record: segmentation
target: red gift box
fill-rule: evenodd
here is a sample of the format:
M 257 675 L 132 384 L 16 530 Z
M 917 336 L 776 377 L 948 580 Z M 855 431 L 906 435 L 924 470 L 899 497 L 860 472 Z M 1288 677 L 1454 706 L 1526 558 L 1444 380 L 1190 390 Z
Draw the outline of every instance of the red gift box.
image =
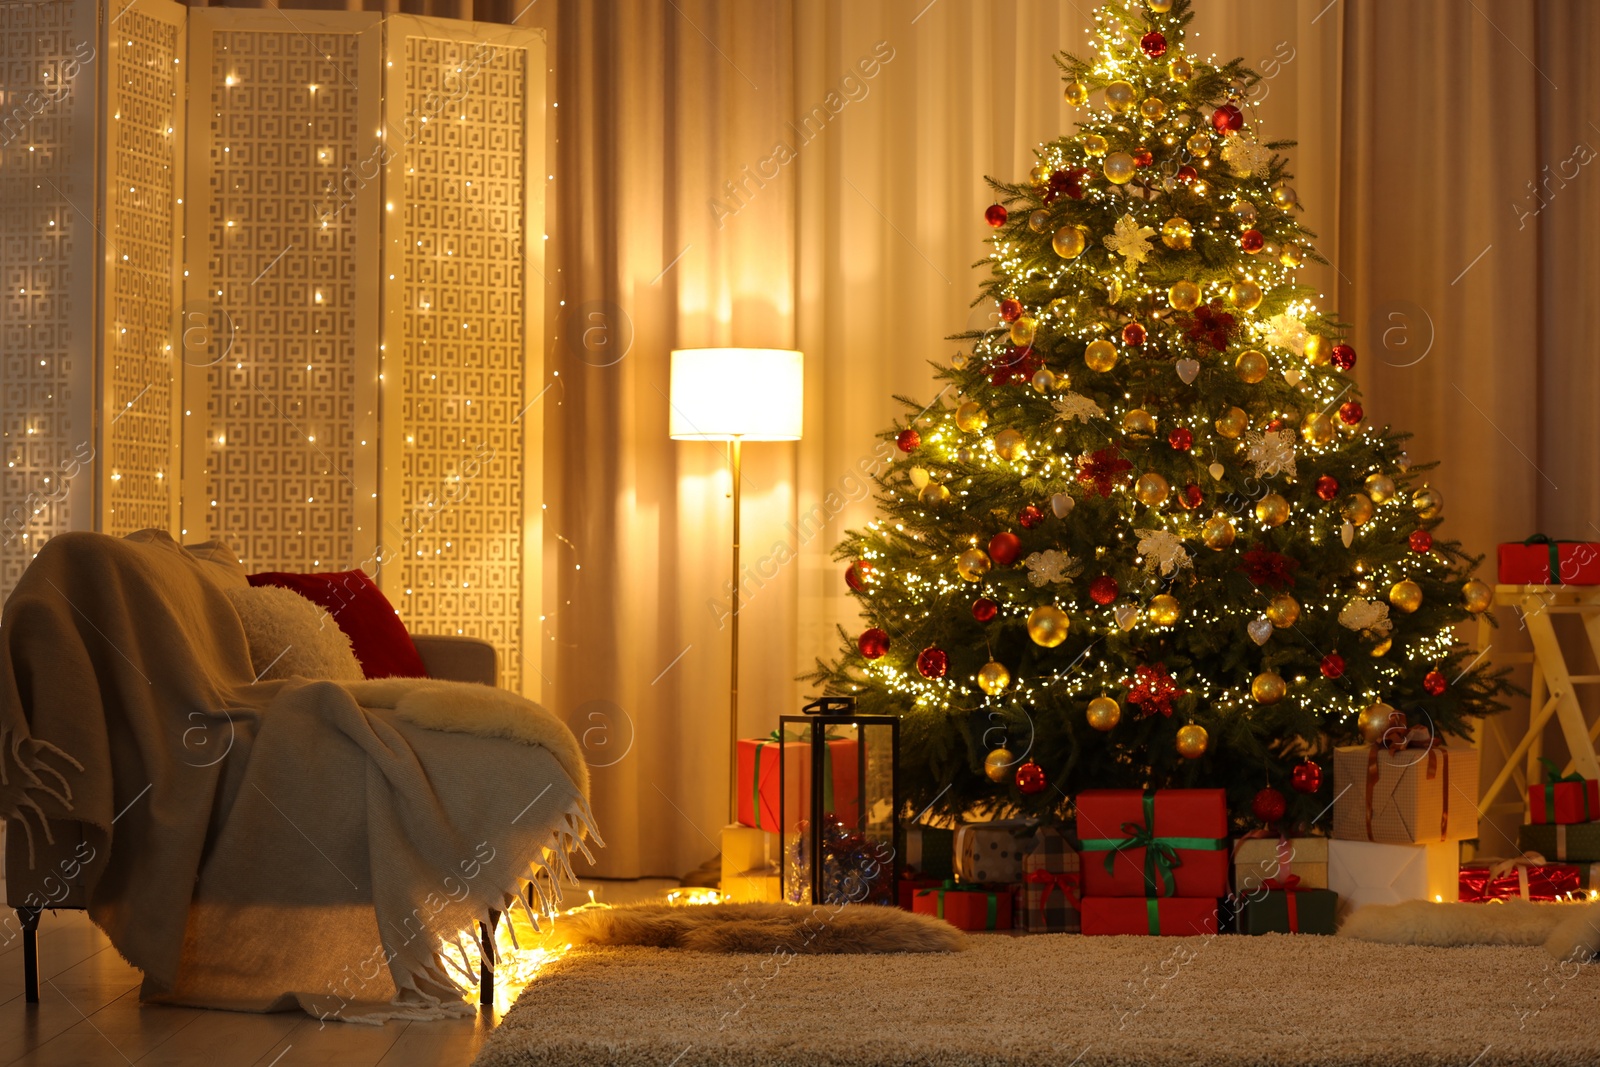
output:
M 1219 789 L 1169 789 L 1156 791 L 1124 790 L 1088 790 L 1077 794 L 1078 831 L 1082 839 L 1082 884 L 1085 897 L 1188 897 L 1213 900 L 1227 894 L 1229 873 L 1228 828 L 1225 792 Z
M 900 909 L 907 911 L 915 911 L 914 902 L 916 893 L 921 890 L 942 886 L 943 882 L 938 879 L 917 878 L 908 876 L 901 879 L 897 886 L 898 902 Z
M 1576 773 L 1562 776 L 1553 760 L 1540 757 L 1546 769 L 1544 784 L 1529 785 L 1529 823 L 1573 824 L 1600 820 L 1600 780 L 1586 779 Z
M 1554 584 L 1587 585 L 1600 585 L 1600 543 L 1573 541 L 1554 541 L 1543 535 L 1535 535 L 1522 542 L 1503 543 L 1498 546 L 1498 579 L 1501 584 L 1536 585 Z
M 1007 930 L 1012 928 L 1013 906 L 1012 888 L 1007 886 L 988 888 L 957 884 L 952 881 L 937 887 L 916 890 L 913 900 L 913 911 L 919 914 L 935 915 L 964 931 Z
M 779 743 L 776 731 L 769 738 L 741 739 L 738 743 L 738 822 L 744 826 L 773 831 L 778 830 L 780 799 Z M 829 757 L 822 787 L 833 795 L 825 798 L 825 809 L 847 824 L 857 822 L 859 802 L 858 743 L 855 739 L 828 739 Z M 799 821 L 808 817 L 801 802 L 800 785 L 809 775 L 810 744 L 791 735 L 781 744 L 786 764 L 783 777 L 788 793 L 789 826 L 785 830 L 793 831 Z
M 1185 897 L 1143 898 L 1123 897 L 1084 897 L 1079 903 L 1082 933 L 1086 935 L 1128 935 L 1191 936 L 1216 933 L 1218 926 L 1218 901 L 1214 898 Z
M 1525 858 L 1501 861 L 1489 860 L 1462 864 L 1459 873 L 1459 900 L 1463 902 L 1484 902 L 1498 900 L 1521 899 L 1535 901 L 1550 901 L 1584 895 L 1581 867 L 1575 864 L 1545 863 L 1540 855 L 1531 854 Z

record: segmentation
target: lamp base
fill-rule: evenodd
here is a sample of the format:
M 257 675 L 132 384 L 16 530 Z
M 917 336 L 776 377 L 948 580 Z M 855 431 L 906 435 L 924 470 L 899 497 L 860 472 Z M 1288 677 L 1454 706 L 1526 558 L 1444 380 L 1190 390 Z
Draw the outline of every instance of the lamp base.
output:
M 679 883 L 685 887 L 708 888 L 718 888 L 722 879 L 722 858 L 720 852 L 708 859 L 696 868 L 682 876 Z

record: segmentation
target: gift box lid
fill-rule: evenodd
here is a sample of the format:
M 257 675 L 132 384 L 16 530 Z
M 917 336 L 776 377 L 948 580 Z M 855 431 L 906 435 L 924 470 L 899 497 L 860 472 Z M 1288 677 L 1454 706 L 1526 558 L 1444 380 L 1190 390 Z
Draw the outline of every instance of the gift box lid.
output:
M 1238 865 L 1253 865 L 1269 862 L 1282 862 L 1279 849 L 1281 841 L 1287 841 L 1287 862 L 1293 865 L 1327 863 L 1328 855 L 1328 837 L 1309 837 L 1282 838 L 1270 837 L 1244 838 L 1235 842 L 1234 863 Z

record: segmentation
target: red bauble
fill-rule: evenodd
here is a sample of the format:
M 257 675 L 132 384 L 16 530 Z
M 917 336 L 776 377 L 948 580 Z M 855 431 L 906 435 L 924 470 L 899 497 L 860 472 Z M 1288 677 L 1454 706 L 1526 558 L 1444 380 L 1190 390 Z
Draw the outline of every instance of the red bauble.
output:
M 1227 103 L 1214 110 L 1211 120 L 1214 129 L 1221 133 L 1227 134 L 1241 129 L 1243 125 L 1243 114 L 1239 107 L 1231 103 Z
M 1169 445 L 1174 449 L 1180 451 L 1187 451 L 1191 449 L 1193 442 L 1193 432 L 1185 427 L 1178 427 L 1171 431 L 1168 437 Z
M 1239 237 L 1239 245 L 1244 252 L 1251 254 L 1257 253 L 1264 247 L 1265 239 L 1259 231 L 1254 229 L 1248 229 Z
M 1340 487 L 1339 482 L 1333 477 L 1329 475 L 1323 475 L 1316 480 L 1315 489 L 1319 498 L 1325 501 L 1332 501 L 1338 496 Z
M 1178 169 L 1175 176 L 1180 183 L 1187 184 L 1193 182 L 1198 176 L 1198 171 L 1191 165 L 1185 164 Z
M 1141 146 L 1131 155 L 1136 166 L 1142 168 L 1151 166 L 1153 162 L 1153 154 L 1148 148 Z
M 1038 526 L 1043 522 L 1045 517 L 1043 511 L 1035 505 L 1027 504 L 1019 511 L 1017 521 L 1024 529 L 1032 529 Z
M 986 597 L 977 599 L 972 603 L 971 612 L 974 618 L 980 622 L 988 622 L 994 619 L 998 612 L 998 603 Z
M 1167 52 L 1167 42 L 1165 37 L 1161 32 L 1152 30 L 1139 39 L 1141 50 L 1151 59 L 1159 58 Z
M 1004 566 L 1008 566 L 1014 563 L 1019 558 L 1022 546 L 1019 538 L 1013 533 L 1006 531 L 995 535 L 988 544 L 988 554 L 995 563 Z
M 1425 553 L 1431 550 L 1433 543 L 1433 538 L 1427 530 L 1419 529 L 1412 532 L 1409 536 L 1409 544 L 1412 550 L 1419 553 Z
M 1045 774 L 1041 767 L 1031 759 L 1016 768 L 1015 777 L 1015 782 L 1020 792 L 1026 795 L 1034 795 L 1045 789 L 1048 784 Z
M 848 588 L 859 593 L 864 590 L 866 581 L 872 574 L 874 570 L 874 565 L 866 561 L 855 561 L 846 569 L 845 578 Z
M 917 668 L 920 674 L 926 678 L 937 679 L 944 677 L 948 670 L 948 656 L 945 651 L 935 646 L 929 646 L 920 652 L 917 659 Z
M 1335 651 L 1323 657 L 1320 667 L 1322 675 L 1332 681 L 1342 677 L 1345 670 L 1345 659 Z
M 1347 344 L 1341 343 L 1333 347 L 1330 354 L 1330 363 L 1339 369 L 1347 371 L 1355 365 L 1357 356 L 1355 350 Z
M 1180 492 L 1178 497 L 1181 507 L 1187 510 L 1193 510 L 1200 507 L 1203 501 L 1203 493 L 1198 485 L 1189 482 Z
M 1278 790 L 1270 786 L 1262 789 L 1254 796 L 1251 809 L 1254 816 L 1263 823 L 1273 823 L 1283 818 L 1287 808 L 1286 797 Z
M 1436 669 L 1429 671 L 1423 680 L 1423 685 L 1426 692 L 1433 696 L 1438 696 L 1444 693 L 1448 686 L 1448 681 L 1444 674 Z
M 985 218 L 991 227 L 998 228 L 1006 223 L 1008 216 L 1007 209 L 998 202 L 989 206 L 985 212 Z
M 1120 590 L 1116 579 L 1108 575 L 1102 575 L 1092 580 L 1089 585 L 1089 592 L 1091 599 L 1101 606 L 1107 606 L 1117 599 Z
M 900 432 L 896 438 L 896 446 L 903 452 L 909 454 L 920 446 L 920 436 L 915 430 L 907 429 Z
M 858 647 L 864 657 L 871 659 L 876 659 L 884 655 L 890 647 L 890 637 L 884 630 L 877 628 L 871 628 L 862 632 L 858 640 Z
M 1121 334 L 1124 344 L 1133 347 L 1143 346 L 1146 340 L 1146 330 L 1141 324 L 1134 322 L 1125 325 Z
M 1351 426 L 1358 424 L 1364 416 L 1364 409 L 1358 401 L 1347 401 L 1339 407 L 1338 412 L 1342 421 Z
M 1000 300 L 999 311 L 1002 320 L 1009 323 L 1015 321 L 1022 315 L 1023 305 L 1017 300 L 1010 297 Z
M 1282 419 L 1278 417 L 1273 417 L 1267 424 L 1266 428 L 1270 431 L 1275 432 L 1281 429 L 1284 424 Z
M 1313 761 L 1307 760 L 1296 765 L 1291 771 L 1291 787 L 1297 792 L 1309 795 L 1317 793 L 1321 789 L 1322 779 L 1322 770 L 1321 765 Z

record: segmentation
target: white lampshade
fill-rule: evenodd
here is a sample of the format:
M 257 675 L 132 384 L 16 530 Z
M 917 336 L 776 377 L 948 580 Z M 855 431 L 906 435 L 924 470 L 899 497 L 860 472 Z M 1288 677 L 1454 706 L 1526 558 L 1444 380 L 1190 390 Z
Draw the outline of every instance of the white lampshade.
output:
M 673 350 L 671 357 L 669 435 L 674 439 L 790 441 L 801 440 L 803 420 L 803 355 L 800 351 L 762 348 L 701 348 Z

